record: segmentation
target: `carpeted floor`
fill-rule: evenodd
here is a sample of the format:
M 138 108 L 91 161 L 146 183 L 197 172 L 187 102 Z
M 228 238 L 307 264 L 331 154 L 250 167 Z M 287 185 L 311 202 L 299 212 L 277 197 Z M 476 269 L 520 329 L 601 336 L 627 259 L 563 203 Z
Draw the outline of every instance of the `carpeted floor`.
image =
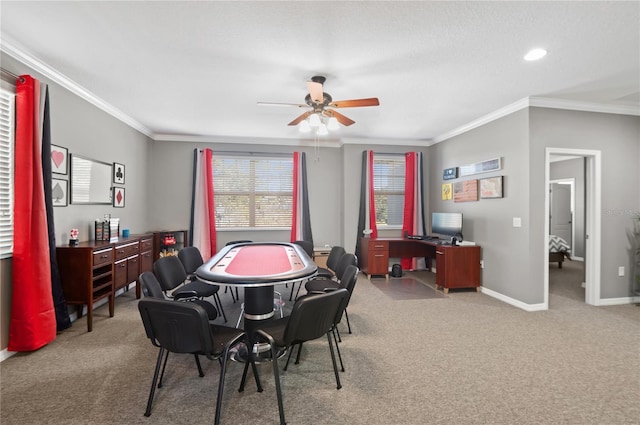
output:
M 395 299 L 361 275 L 348 308 L 353 334 L 347 334 L 345 323 L 341 324 L 341 350 L 347 371 L 340 373 L 343 389 L 336 389 L 326 338 L 303 345 L 301 363 L 281 372 L 287 424 L 410 425 L 434 424 L 521 425 L 617 425 L 638 424 L 640 384 L 640 307 L 632 305 L 596 307 L 558 295 L 554 298 L 564 300 L 545 312 L 526 312 L 474 291 L 451 291 L 444 297 L 436 299 Z M 105 305 L 96 310 L 93 333 L 86 332 L 86 318 L 80 319 L 53 342 L 36 352 L 15 355 L 0 364 L 0 424 L 5 425 L 213 424 L 219 364 L 202 358 L 206 376 L 199 378 L 192 355 L 171 355 L 163 387 L 157 390 L 151 417 L 143 416 L 158 350 L 145 337 L 133 291 L 116 298 L 116 315 L 109 319 Z M 271 363 L 258 365 L 265 392 L 258 393 L 252 380 L 242 394 L 237 392 L 243 365 L 230 361 L 223 398 L 222 424 L 258 423 L 278 424 L 278 415 Z M 240 307 L 222 294 L 230 325 L 235 323 Z M 287 299 L 290 287 L 279 289 Z

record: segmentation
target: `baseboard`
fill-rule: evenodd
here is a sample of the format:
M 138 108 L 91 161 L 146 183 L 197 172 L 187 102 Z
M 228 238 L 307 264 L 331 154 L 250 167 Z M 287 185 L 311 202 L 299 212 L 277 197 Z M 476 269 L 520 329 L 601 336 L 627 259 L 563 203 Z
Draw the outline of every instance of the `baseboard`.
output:
M 17 353 L 7 349 L 4 349 L 0 351 L 0 362 L 5 360 Z M 136 283 L 134 282 L 129 284 L 126 288 L 124 287 L 115 292 L 116 297 L 120 295 L 125 292 L 125 289 L 131 290 L 131 289 L 135 290 Z M 94 304 L 94 309 L 95 309 L 107 303 L 108 301 L 108 297 L 100 300 Z M 69 314 L 70 319 L 73 324 L 78 318 L 77 311 L 73 310 L 75 311 Z M 86 304 L 83 308 L 83 315 L 87 315 L 87 307 Z
M 599 306 L 610 306 L 630 304 L 640 303 L 640 296 L 633 296 L 631 297 L 609 298 L 600 299 L 598 303 Z
M 506 303 L 529 312 L 542 311 L 548 310 L 548 307 L 544 303 L 534 304 L 528 304 L 492 290 L 485 287 L 481 287 L 481 292 L 487 295 Z

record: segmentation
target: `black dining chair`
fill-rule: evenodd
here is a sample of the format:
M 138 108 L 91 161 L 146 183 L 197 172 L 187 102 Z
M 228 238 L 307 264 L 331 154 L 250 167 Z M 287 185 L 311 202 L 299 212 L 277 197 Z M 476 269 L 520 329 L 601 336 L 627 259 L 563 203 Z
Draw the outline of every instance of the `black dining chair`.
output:
M 348 292 L 344 305 L 340 308 L 334 322 L 332 333 L 334 340 L 342 371 L 344 372 L 345 370 L 339 347 L 338 342 L 342 342 L 339 331 L 338 326 L 346 312 L 349 303 L 358 278 L 359 270 L 355 265 L 348 265 L 343 275 L 338 288 L 327 288 L 320 293 L 332 291 L 339 289 L 346 289 Z M 299 364 L 301 349 L 302 351 L 302 342 L 298 346 L 298 350 L 295 362 L 295 364 Z M 293 350 L 290 350 L 284 370 L 286 370 L 290 360 Z
M 146 333 L 152 344 L 159 349 L 149 396 L 145 413 L 147 417 L 151 415 L 152 405 L 162 362 L 165 352 L 182 353 L 205 356 L 209 359 L 218 361 L 221 367 L 218 388 L 214 424 L 219 425 L 223 395 L 225 374 L 231 348 L 245 340 L 245 333 L 239 329 L 211 324 L 204 309 L 199 304 L 188 302 L 178 302 L 171 300 L 162 300 L 154 298 L 143 298 L 138 302 L 138 307 Z M 255 378 L 258 392 L 262 392 L 262 388 L 253 359 L 249 359 Z M 162 374 L 159 379 L 162 381 Z
M 341 258 L 339 264 L 336 268 L 336 274 L 335 279 L 319 278 L 315 278 L 310 280 L 305 284 L 305 288 L 308 294 L 325 292 L 328 290 L 334 290 L 343 287 L 341 282 L 344 276 L 344 274 L 348 266 L 357 266 L 357 260 L 354 254 L 346 253 Z M 347 312 L 345 310 L 345 316 L 347 321 L 348 331 L 351 335 L 352 332 Z
M 325 268 L 319 267 L 318 270 L 317 277 L 323 277 L 331 279 L 335 276 L 335 271 L 339 265 L 339 261 L 346 252 L 342 246 L 333 246 L 330 251 L 326 263 L 327 267 Z
M 198 298 L 212 297 L 218 309 L 223 316 L 225 324 L 227 322 L 227 318 L 218 296 L 216 297 L 220 287 L 216 285 L 211 285 L 198 280 L 189 282 L 187 273 L 184 268 L 180 259 L 176 256 L 166 256 L 158 259 L 153 265 L 153 272 L 161 284 L 163 291 L 167 294 L 171 291 L 171 298 L 181 297 L 185 293 L 192 295 L 194 292 Z
M 278 404 L 281 425 L 286 425 L 283 404 L 277 356 L 284 349 L 291 349 L 294 345 L 320 338 L 326 335 L 328 342 L 336 381 L 337 389 L 342 388 L 336 361 L 331 334 L 339 310 L 343 305 L 349 293 L 345 288 L 321 294 L 315 294 L 302 297 L 295 302 L 290 316 L 274 320 L 260 326 L 255 332 L 255 340 L 269 343 L 272 361 Z M 248 364 L 245 364 L 242 381 L 239 391 L 243 391 L 245 378 L 248 370 Z

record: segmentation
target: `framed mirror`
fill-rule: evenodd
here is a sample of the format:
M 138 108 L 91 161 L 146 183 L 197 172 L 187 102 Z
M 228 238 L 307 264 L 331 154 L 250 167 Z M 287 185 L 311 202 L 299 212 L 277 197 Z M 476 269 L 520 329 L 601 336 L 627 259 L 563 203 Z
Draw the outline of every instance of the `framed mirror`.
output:
M 112 164 L 99 161 L 93 159 L 72 154 L 71 157 L 71 204 L 112 204 L 112 199 L 111 181 L 112 175 Z

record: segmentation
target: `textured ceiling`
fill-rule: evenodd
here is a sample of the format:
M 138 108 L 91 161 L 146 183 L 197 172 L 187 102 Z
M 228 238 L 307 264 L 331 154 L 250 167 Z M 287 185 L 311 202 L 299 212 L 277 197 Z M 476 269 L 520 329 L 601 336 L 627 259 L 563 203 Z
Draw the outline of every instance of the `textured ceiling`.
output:
M 477 119 L 530 96 L 631 107 L 640 105 L 640 2 L 323 2 L 118 1 L 17 2 L 4 0 L 0 3 L 2 50 L 14 58 L 60 76 L 154 138 L 176 140 L 191 139 L 241 141 L 260 139 L 264 142 L 298 142 L 301 133 L 286 124 L 304 111 L 293 107 L 258 106 L 257 101 L 304 103 L 307 79 L 316 74 L 328 77 L 323 89 L 337 100 L 378 96 L 381 106 L 339 110 L 357 123 L 347 128 L 342 127 L 334 138 L 350 141 L 376 139 L 384 143 L 429 143 Z M 532 47 L 545 47 L 549 53 L 542 61 L 529 63 L 522 56 Z

